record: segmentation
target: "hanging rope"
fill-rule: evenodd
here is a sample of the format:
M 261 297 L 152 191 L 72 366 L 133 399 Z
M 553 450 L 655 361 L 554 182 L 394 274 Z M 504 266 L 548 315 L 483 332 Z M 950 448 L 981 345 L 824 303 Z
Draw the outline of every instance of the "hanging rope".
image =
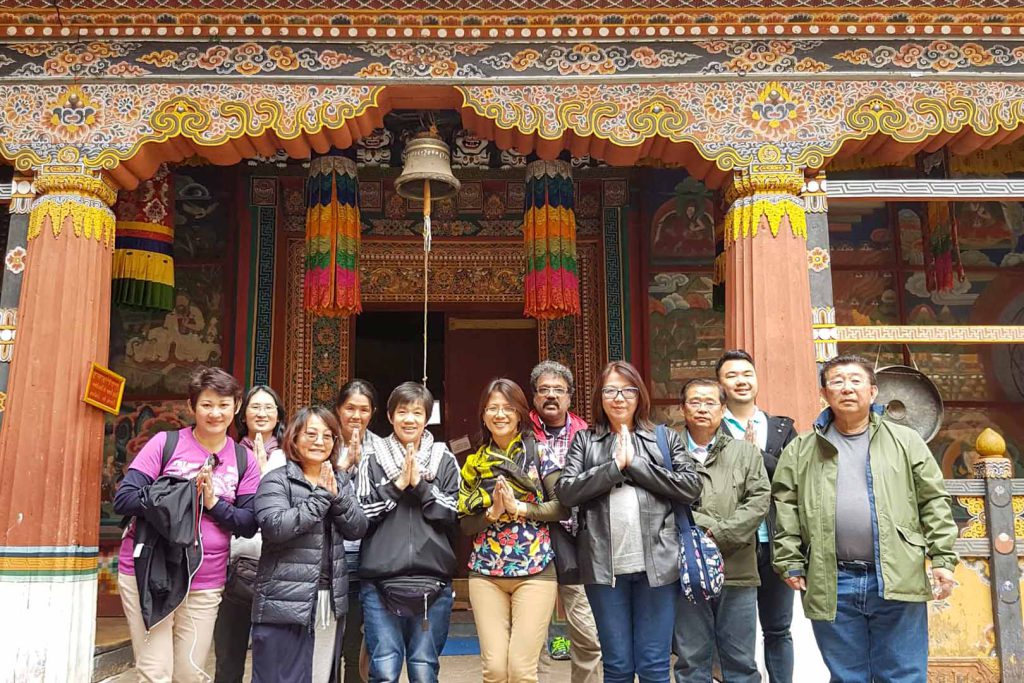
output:
M 428 376 L 428 265 L 431 248 L 431 229 L 430 208 L 431 204 L 430 189 L 430 180 L 424 180 L 423 209 L 423 230 L 424 248 L 423 271 L 423 372 L 422 383 L 426 388 Z

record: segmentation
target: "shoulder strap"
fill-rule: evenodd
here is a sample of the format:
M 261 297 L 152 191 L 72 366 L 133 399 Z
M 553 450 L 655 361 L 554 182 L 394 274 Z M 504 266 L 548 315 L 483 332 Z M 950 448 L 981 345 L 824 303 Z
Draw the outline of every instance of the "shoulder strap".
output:
M 661 452 L 665 468 L 671 472 L 673 470 L 670 449 L 668 443 L 668 438 L 667 427 L 663 424 L 659 424 L 654 428 L 659 449 Z
M 247 450 L 245 446 L 240 443 L 236 442 L 235 445 L 236 465 L 238 474 L 238 479 L 236 485 L 236 496 L 237 494 L 237 490 L 247 470 L 248 462 Z
M 541 474 L 541 463 L 538 442 L 535 436 L 531 433 L 528 433 L 523 436 L 523 442 L 524 448 L 528 461 L 533 461 L 536 467 L 541 489 L 545 499 L 549 498 L 549 494 L 546 489 L 544 482 L 544 478 Z
M 166 438 L 162 451 L 160 473 L 162 474 L 167 465 L 173 456 L 179 439 L 179 430 L 169 430 L 165 432 Z

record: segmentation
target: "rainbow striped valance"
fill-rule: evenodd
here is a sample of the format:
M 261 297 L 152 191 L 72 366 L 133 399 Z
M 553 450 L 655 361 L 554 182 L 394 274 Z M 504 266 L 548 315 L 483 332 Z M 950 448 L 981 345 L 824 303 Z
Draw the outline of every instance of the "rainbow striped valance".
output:
M 356 162 L 345 157 L 331 154 L 312 159 L 306 186 L 306 214 L 305 309 L 321 315 L 348 315 L 361 313 L 361 301 L 359 275 L 359 256 L 361 232 Z
M 524 314 L 539 319 L 553 319 L 580 313 L 580 304 L 576 241 L 576 222 L 574 208 L 574 186 L 568 161 L 542 161 L 531 162 L 526 169 L 524 224 L 524 240 L 527 260 L 524 285 L 525 303 Z

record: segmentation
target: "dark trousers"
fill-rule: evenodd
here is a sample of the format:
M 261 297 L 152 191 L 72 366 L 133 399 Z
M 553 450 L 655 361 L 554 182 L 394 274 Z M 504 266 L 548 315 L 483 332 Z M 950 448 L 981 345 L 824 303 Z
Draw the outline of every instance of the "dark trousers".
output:
M 765 663 L 770 683 L 793 683 L 794 655 L 792 638 L 790 630 L 793 616 L 793 605 L 795 593 L 772 569 L 769 544 L 761 543 L 758 549 L 758 566 L 761 584 L 757 592 L 757 608 L 764 640 Z
M 341 679 L 342 683 L 366 683 L 360 675 L 360 653 L 363 640 L 363 611 L 359 593 L 359 581 L 350 581 L 350 589 L 354 587 L 348 594 L 349 608 L 346 619 L 346 627 L 342 642 L 342 656 L 344 673 Z
M 717 651 L 720 660 L 722 680 L 731 683 L 760 683 L 761 679 L 757 670 L 754 653 L 756 641 L 756 586 L 726 586 L 717 600 L 691 603 L 681 592 L 676 601 L 673 648 L 677 657 L 674 667 L 674 683 L 712 683 L 712 660 Z
M 310 683 L 313 676 L 313 661 L 315 637 L 309 626 L 276 624 L 254 624 L 252 628 L 253 654 L 252 668 L 253 674 L 252 683 Z M 337 659 L 340 654 L 340 644 L 345 622 L 344 618 L 338 621 L 334 649 L 334 656 L 330 680 L 335 680 Z
M 244 604 L 228 599 L 223 599 L 220 604 L 214 631 L 214 648 L 216 660 L 215 683 L 242 683 L 251 627 L 251 603 Z

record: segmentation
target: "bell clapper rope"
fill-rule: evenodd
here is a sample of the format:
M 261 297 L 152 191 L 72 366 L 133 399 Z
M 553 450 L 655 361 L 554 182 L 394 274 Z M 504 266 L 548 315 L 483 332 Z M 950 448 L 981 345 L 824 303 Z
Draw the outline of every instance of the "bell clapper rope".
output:
M 431 247 L 431 231 L 430 208 L 431 204 L 430 189 L 430 180 L 425 178 L 423 196 L 423 232 L 424 248 L 423 271 L 423 373 L 422 382 L 425 388 L 427 384 L 428 352 L 428 264 Z

